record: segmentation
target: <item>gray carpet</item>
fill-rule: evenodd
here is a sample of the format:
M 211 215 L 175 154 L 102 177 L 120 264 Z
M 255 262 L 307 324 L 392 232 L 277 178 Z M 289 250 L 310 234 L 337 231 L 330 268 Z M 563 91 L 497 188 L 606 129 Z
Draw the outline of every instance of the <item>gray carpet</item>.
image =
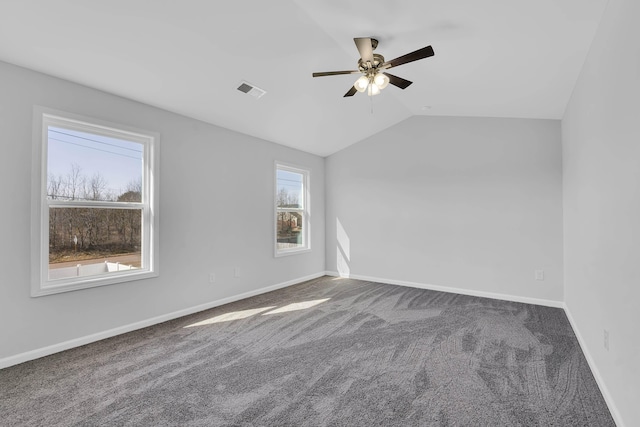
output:
M 325 277 L 1 370 L 0 424 L 8 426 L 475 426 L 615 426 L 563 311 L 558 309 L 347 279 Z

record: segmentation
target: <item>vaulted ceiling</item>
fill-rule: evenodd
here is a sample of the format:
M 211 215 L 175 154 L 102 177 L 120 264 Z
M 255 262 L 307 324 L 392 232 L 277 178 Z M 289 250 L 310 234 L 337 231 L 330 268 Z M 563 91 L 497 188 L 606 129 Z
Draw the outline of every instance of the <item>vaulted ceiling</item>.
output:
M 221 2 L 206 0 L 111 0 L 107 1 L 41 0 L 3 0 L 0 4 L 0 60 L 50 74 L 260 138 L 323 156 L 329 155 L 413 115 L 483 116 L 561 119 L 608 0 L 417 0 L 383 1 L 374 0 L 280 1 L 240 0 Z M 394 68 L 393 74 L 415 82 L 404 91 L 390 86 L 373 98 L 359 93 L 350 98 L 342 98 L 358 76 L 351 75 L 311 78 L 311 72 L 356 69 L 358 56 L 353 37 L 375 37 L 380 41 L 376 51 L 391 59 L 431 44 L 436 56 Z M 258 100 L 236 89 L 243 80 L 268 91 Z

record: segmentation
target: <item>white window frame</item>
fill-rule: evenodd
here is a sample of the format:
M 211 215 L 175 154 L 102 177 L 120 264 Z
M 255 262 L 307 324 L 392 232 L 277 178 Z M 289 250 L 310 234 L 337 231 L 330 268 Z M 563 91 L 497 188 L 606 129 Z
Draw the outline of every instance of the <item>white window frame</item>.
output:
M 273 201 L 274 205 L 274 253 L 275 257 L 279 257 L 303 253 L 311 251 L 310 230 L 311 221 L 310 206 L 310 178 L 311 170 L 282 162 L 276 161 L 274 169 L 274 197 Z M 277 178 L 277 174 L 278 170 L 284 170 L 289 172 L 298 173 L 303 176 L 303 181 L 302 208 L 278 208 L 277 203 L 277 195 L 278 191 Z M 302 212 L 303 219 L 302 246 L 297 248 L 279 249 L 277 240 L 278 236 L 278 212 Z
M 155 277 L 159 275 L 158 261 L 159 257 L 158 186 L 160 134 L 106 121 L 43 107 L 35 106 L 33 120 L 32 204 L 31 215 L 31 296 L 35 297 Z M 48 200 L 47 195 L 48 126 L 55 126 L 138 142 L 143 145 L 142 202 L 70 201 Z M 54 207 L 70 207 L 123 209 L 133 208 L 142 210 L 142 238 L 141 246 L 142 268 L 109 273 L 104 275 L 86 276 L 49 280 L 49 208 Z

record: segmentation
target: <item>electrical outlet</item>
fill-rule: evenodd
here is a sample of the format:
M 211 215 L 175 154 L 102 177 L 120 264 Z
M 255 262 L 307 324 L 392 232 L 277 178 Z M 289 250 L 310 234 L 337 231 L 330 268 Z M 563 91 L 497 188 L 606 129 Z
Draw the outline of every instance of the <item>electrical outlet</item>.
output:
M 605 329 L 603 331 L 603 344 L 606 351 L 609 351 L 609 331 Z
M 535 270 L 535 280 L 540 281 L 544 281 L 544 271 L 542 270 Z
M 210 273 L 209 276 L 209 283 L 215 283 L 216 278 L 215 273 Z
M 235 278 L 241 277 L 241 271 L 239 267 L 235 267 L 234 272 L 234 277 L 237 277 Z

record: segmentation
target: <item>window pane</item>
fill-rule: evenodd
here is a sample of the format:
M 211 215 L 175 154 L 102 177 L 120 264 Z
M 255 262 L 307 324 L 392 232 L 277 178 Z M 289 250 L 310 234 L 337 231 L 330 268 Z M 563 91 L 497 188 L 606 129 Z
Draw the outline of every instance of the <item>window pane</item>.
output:
M 304 246 L 302 229 L 303 225 L 303 214 L 296 212 L 277 212 L 277 249 L 284 249 L 299 248 Z
M 49 208 L 49 280 L 81 276 L 91 276 L 105 274 L 112 272 L 133 269 L 142 267 L 141 257 L 142 209 L 75 208 Z
M 143 144 L 110 137 L 53 126 L 48 126 L 47 150 L 47 198 L 63 200 L 88 200 L 141 202 L 143 159 Z
M 303 208 L 303 174 L 277 169 L 277 198 L 276 203 L 279 208 Z

